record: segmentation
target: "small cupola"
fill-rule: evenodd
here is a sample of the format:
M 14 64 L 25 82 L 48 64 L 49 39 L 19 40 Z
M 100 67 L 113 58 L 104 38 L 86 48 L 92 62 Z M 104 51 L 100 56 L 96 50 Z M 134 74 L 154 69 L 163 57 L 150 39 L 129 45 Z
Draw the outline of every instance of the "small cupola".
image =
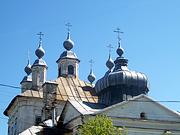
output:
M 87 78 L 88 78 L 88 80 L 91 84 L 95 81 L 96 77 L 93 72 L 93 67 L 92 69 L 93 64 L 93 60 L 92 59 L 89 61 L 90 65 L 90 72 Z
M 23 79 L 20 83 L 21 85 L 21 91 L 22 93 L 27 90 L 30 89 L 31 89 L 32 85 L 32 78 L 30 74 L 32 73 L 30 62 L 29 58 L 28 61 L 28 62 L 25 68 L 24 69 L 24 70 L 26 74 L 26 77 L 25 75 Z
M 40 89 L 45 82 L 46 80 L 47 65 L 45 61 L 44 61 L 42 57 L 45 55 L 45 52 L 42 46 L 42 37 L 44 34 L 43 35 L 41 31 L 40 33 L 36 34 L 39 35 L 39 43 L 38 47 L 35 52 L 36 56 L 38 57 L 33 64 L 31 70 L 32 68 L 32 89 L 36 89 L 34 90 Z
M 68 27 L 67 39 L 64 41 L 63 45 L 66 50 L 62 52 L 62 53 L 59 58 L 56 62 L 58 65 L 58 77 L 76 77 L 74 78 L 78 77 L 78 66 L 80 61 L 77 57 L 75 53 L 72 51 L 74 44 L 74 43 L 70 38 L 70 30 L 71 24 L 69 23 L 65 25 Z

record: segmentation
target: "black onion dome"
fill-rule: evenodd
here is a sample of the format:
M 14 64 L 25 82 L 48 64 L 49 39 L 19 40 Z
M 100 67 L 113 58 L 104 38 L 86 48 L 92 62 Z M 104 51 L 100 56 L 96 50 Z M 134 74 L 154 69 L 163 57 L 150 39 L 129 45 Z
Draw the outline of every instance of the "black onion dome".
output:
M 92 70 L 91 69 L 89 76 L 88 74 L 88 79 L 90 83 L 93 83 L 94 82 L 96 78 Z
M 114 70 L 111 72 L 106 72 L 106 74 L 102 78 L 97 81 L 95 85 L 95 89 L 97 93 L 100 93 L 107 90 L 108 89 L 112 88 L 112 90 L 118 89 L 116 90 L 119 91 L 123 89 L 121 88 L 125 89 L 122 91 L 128 91 L 128 95 L 130 90 L 131 91 L 130 94 L 132 96 L 136 96 L 140 94 L 146 94 L 148 91 L 148 80 L 145 74 L 139 72 L 131 71 L 127 68 L 128 62 L 129 61 L 122 56 L 124 52 L 122 48 L 119 46 L 116 52 L 119 55 L 114 62 L 115 64 Z
M 65 49 L 69 51 L 70 50 L 73 48 L 74 44 L 74 43 L 70 38 L 70 32 L 68 32 L 68 34 L 67 39 L 64 41 L 63 45 Z
M 32 71 L 31 68 L 31 66 L 29 61 L 28 59 L 28 64 L 27 65 L 24 69 L 24 70 L 28 76 L 29 75 L 30 75 Z
M 31 75 L 30 77 L 31 71 L 32 73 L 31 66 L 29 61 L 28 59 L 28 64 L 27 65 L 24 69 L 24 71 L 25 71 L 27 75 L 25 76 L 24 77 L 20 83 L 21 84 L 24 82 L 31 82 L 32 80 Z
M 109 69 L 110 70 L 114 67 L 114 63 L 109 54 L 109 57 L 106 63 L 106 65 Z
M 43 48 L 42 47 L 41 43 L 40 43 L 38 48 L 37 48 L 35 52 L 36 56 L 40 59 L 44 56 L 45 52 Z
M 121 58 L 122 54 L 123 56 L 124 50 L 120 45 L 116 51 L 117 53 Z

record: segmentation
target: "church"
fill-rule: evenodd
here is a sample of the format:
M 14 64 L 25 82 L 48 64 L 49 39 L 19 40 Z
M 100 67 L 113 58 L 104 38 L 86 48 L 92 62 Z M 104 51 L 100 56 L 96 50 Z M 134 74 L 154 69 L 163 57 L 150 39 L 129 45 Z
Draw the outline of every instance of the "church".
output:
M 113 61 L 110 53 L 106 65 L 108 70 L 107 70 L 102 77 L 95 82 L 96 77 L 93 73 L 93 69 L 91 67 L 88 77 L 89 82 L 84 81 L 79 79 L 78 70 L 80 61 L 76 54 L 73 51 L 74 43 L 70 37 L 70 31 L 68 27 L 67 39 L 63 42 L 64 50 L 60 55 L 56 62 L 58 67 L 57 76 L 54 80 L 46 80 L 46 75 L 48 67 L 43 57 L 45 55 L 45 51 L 43 48 L 42 35 L 41 31 L 39 34 L 40 38 L 39 39 L 38 47 L 35 51 L 37 58 L 31 66 L 29 60 L 28 63 L 24 70 L 26 74 L 20 83 L 21 85 L 21 93 L 15 96 L 5 110 L 4 115 L 8 117 L 8 135 L 39 135 L 43 134 L 52 135 L 76 135 L 78 127 L 84 123 L 89 119 L 102 114 L 106 115 L 112 119 L 114 126 L 125 128 L 129 135 L 180 135 L 180 115 L 178 112 L 171 110 L 157 102 L 147 95 L 149 91 L 148 84 L 148 78 L 144 73 L 133 71 L 128 68 L 128 60 L 122 55 L 126 52 L 122 48 L 119 28 L 115 31 L 118 33 L 117 51 L 116 49 L 117 58 Z

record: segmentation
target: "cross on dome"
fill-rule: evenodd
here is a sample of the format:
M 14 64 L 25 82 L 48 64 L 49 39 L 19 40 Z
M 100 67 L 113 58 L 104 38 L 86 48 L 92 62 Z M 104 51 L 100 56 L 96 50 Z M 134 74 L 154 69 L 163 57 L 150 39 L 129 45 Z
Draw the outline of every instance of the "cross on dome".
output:
M 93 72 L 92 68 L 94 61 L 92 59 L 89 61 L 90 65 L 90 74 L 88 75 L 88 79 L 91 84 L 95 81 L 96 77 Z
M 42 40 L 42 36 L 43 36 L 45 35 L 41 32 L 40 32 L 36 35 L 39 35 L 40 42 Z
M 109 55 L 110 55 L 113 48 L 114 48 L 110 43 L 107 47 L 109 50 Z
M 45 52 L 42 46 L 42 36 L 43 36 L 45 35 L 41 32 L 40 31 L 37 35 L 39 36 L 39 45 L 35 52 L 36 56 L 40 59 L 44 56 Z
M 93 64 L 94 62 L 92 58 L 89 62 L 90 64 L 90 68 L 92 71 Z
M 68 32 L 70 32 L 70 27 L 72 27 L 71 23 L 68 22 L 68 23 L 64 25 L 68 27 L 67 28 Z
M 121 31 L 120 32 L 120 28 L 116 28 L 118 29 L 114 30 L 115 33 L 117 33 L 118 42 L 119 44 L 121 40 L 120 35 L 121 34 L 125 33 Z

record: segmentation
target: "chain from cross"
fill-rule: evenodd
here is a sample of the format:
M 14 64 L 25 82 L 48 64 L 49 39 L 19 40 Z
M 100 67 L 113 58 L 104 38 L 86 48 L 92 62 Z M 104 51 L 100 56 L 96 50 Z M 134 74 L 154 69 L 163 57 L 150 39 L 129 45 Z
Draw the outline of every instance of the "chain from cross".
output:
M 92 58 L 89 62 L 90 64 L 90 65 L 91 70 L 94 62 Z
M 67 27 L 68 33 L 70 31 L 70 27 L 72 27 L 71 23 L 67 22 L 69 23 L 65 24 Z
M 115 30 L 113 31 L 116 32 L 118 35 L 118 41 L 120 41 L 121 40 L 120 35 L 121 34 L 125 33 L 121 31 L 120 32 L 120 28 L 118 28 Z
M 41 32 L 40 32 L 36 35 L 39 35 L 40 42 L 42 40 L 42 36 L 43 36 L 45 35 Z
M 106 47 L 109 48 L 109 54 L 111 54 L 111 52 L 114 47 L 110 44 Z

